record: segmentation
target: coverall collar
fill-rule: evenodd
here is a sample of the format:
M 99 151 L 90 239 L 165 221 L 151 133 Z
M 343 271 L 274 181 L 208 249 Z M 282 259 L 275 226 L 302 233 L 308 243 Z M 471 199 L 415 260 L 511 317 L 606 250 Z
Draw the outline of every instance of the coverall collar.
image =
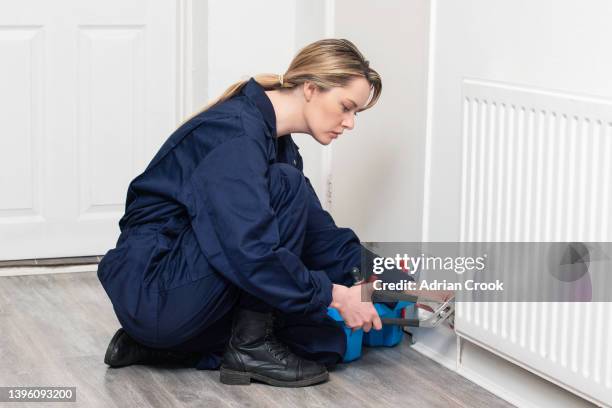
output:
M 271 101 L 265 93 L 265 90 L 252 76 L 244 86 L 242 91 L 255 105 L 261 113 L 267 126 L 270 131 L 273 138 L 277 139 L 276 122 L 276 115 Z

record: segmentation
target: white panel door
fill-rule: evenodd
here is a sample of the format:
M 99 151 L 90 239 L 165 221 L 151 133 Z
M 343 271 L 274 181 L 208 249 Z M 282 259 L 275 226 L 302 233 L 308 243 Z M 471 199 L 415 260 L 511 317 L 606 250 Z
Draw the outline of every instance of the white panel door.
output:
M 163 0 L 52 1 L 38 0 L 0 2 L 0 260 L 103 254 L 116 240 L 119 232 L 117 223 L 124 210 L 125 195 L 129 181 L 143 169 L 176 124 L 176 2 Z
M 612 54 L 607 51 L 612 33 L 612 3 L 606 0 L 573 1 L 477 0 L 462 1 L 442 0 L 436 2 L 435 19 L 432 116 L 426 198 L 425 241 L 610 241 L 612 237 L 610 156 L 612 152 Z M 458 333 L 595 402 L 612 404 L 612 355 L 608 346 L 612 340 L 612 310 L 609 303 L 483 303 L 471 304 L 458 304 L 456 323 Z

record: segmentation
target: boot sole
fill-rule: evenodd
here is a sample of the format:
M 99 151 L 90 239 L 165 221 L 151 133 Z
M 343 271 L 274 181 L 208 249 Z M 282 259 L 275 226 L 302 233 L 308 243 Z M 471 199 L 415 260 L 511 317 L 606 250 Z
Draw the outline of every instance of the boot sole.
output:
M 329 376 L 329 372 L 325 372 L 313 377 L 306 379 L 294 381 L 284 381 L 275 379 L 256 373 L 236 371 L 221 367 L 220 370 L 220 382 L 229 385 L 250 385 L 252 379 L 274 386 L 283 387 L 303 387 L 316 384 L 328 380 Z

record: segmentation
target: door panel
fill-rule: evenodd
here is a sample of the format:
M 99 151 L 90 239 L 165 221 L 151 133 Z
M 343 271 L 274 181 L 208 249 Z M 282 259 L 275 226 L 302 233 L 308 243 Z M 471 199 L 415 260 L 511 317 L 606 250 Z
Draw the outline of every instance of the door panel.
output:
M 0 5 L 0 80 L 3 90 L 0 94 L 0 247 L 0 260 L 104 254 L 114 244 L 119 232 L 117 223 L 123 212 L 128 182 L 144 168 L 176 123 L 175 45 L 176 33 L 176 3 L 159 0 L 88 2 L 74 1 L 3 1 Z

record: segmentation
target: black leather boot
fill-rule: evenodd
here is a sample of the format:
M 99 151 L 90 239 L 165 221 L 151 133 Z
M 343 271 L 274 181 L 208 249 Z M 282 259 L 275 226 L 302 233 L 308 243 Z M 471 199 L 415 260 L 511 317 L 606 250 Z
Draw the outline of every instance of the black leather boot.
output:
M 220 381 L 225 384 L 250 384 L 252 379 L 267 383 L 274 386 L 293 387 L 302 387 L 326 381 L 329 377 L 328 371 L 324 365 L 300 357 L 291 352 L 289 348 L 274 336 L 274 315 L 270 313 L 263 313 L 237 308 L 233 321 L 231 338 L 224 354 L 220 372 Z
M 139 343 L 130 337 L 123 328 L 120 328 L 111 339 L 104 357 L 104 362 L 111 367 L 116 368 L 127 366 L 134 364 L 155 365 L 162 364 L 186 366 L 194 366 L 200 357 L 200 353 L 190 352 L 182 352 L 160 349 L 150 348 Z

